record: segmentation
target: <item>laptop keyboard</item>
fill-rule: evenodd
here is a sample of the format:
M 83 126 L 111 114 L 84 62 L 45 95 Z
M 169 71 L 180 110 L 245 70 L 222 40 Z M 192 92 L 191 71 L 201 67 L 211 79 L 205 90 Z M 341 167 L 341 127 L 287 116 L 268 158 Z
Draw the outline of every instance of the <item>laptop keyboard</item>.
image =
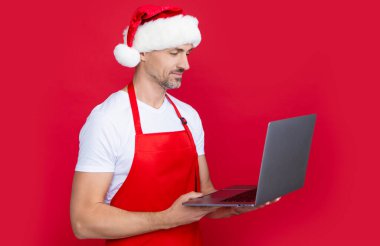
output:
M 255 202 L 256 192 L 257 191 L 256 189 L 252 189 L 239 194 L 229 198 L 222 200 L 222 202 Z

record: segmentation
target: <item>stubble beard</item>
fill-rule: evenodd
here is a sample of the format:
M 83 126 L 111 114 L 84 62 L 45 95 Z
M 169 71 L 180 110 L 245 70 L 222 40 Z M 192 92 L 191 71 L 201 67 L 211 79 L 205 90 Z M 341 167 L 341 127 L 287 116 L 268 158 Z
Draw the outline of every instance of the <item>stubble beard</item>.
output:
M 175 81 L 170 81 L 169 78 L 168 79 L 160 82 L 160 86 L 166 90 L 171 89 L 175 89 L 180 87 L 181 85 L 182 78 L 175 78 Z

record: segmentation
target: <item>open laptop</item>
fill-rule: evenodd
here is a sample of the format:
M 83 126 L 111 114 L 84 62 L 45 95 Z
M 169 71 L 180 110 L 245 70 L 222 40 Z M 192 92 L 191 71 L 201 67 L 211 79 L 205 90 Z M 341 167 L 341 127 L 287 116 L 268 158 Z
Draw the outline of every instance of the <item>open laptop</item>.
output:
M 236 185 L 184 202 L 183 205 L 188 206 L 216 206 L 220 207 L 255 206 L 259 206 L 300 188 L 304 185 L 305 176 L 316 118 L 316 114 L 311 114 L 270 122 L 268 125 L 261 166 L 258 184 L 257 186 L 251 185 Z

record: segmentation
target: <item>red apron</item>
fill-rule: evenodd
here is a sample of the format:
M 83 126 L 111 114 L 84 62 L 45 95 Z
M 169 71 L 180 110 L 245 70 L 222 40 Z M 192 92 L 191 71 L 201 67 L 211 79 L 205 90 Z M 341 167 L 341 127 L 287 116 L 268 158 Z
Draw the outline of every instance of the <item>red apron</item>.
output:
M 172 100 L 166 95 L 167 98 L 174 108 L 183 125 L 185 130 L 173 132 L 166 132 L 143 134 L 141 127 L 139 113 L 133 83 L 128 84 L 128 91 L 133 117 L 136 135 L 135 136 L 135 151 L 131 169 L 127 178 L 111 201 L 111 205 L 128 211 L 151 212 L 161 211 L 169 208 L 172 204 L 180 195 L 193 191 L 200 192 L 200 185 L 198 161 L 198 157 L 193 139 L 185 118 L 182 117 Z M 186 246 L 187 245 L 201 245 L 201 240 L 199 222 L 188 224 L 166 230 L 161 230 L 120 239 L 106 240 L 106 245 L 119 246 L 134 245 L 163 245 L 167 246 L 176 245 Z

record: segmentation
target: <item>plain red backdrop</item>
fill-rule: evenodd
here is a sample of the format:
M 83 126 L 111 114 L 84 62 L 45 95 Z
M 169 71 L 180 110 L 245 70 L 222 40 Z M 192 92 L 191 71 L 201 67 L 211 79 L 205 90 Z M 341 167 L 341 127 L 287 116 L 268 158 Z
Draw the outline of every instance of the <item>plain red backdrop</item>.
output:
M 305 185 L 302 189 L 284 197 L 277 203 L 260 210 L 228 219 L 201 221 L 205 245 L 378 245 L 379 199 L 378 195 L 379 179 L 379 99 L 379 7 L 368 1 L 240 1 L 194 1 L 149 1 L 156 4 L 169 3 L 183 7 L 186 13 L 197 16 L 203 40 L 189 57 L 191 69 L 184 74 L 182 88 L 171 93 L 196 108 L 202 119 L 205 132 L 205 148 L 212 179 L 217 188 L 237 183 L 253 183 L 257 181 L 267 121 L 316 112 L 317 120 Z M 133 70 L 119 66 L 113 56 L 113 47 L 122 41 L 122 30 L 128 25 L 131 14 L 144 1 L 58 1 L 14 1 L 1 7 L 1 25 L 3 33 L 1 40 L 2 86 L 2 163 L 1 245 L 103 245 L 101 240 L 77 240 L 70 229 L 69 206 L 72 178 L 77 158 L 79 132 L 92 108 L 128 83 L 132 77 Z

